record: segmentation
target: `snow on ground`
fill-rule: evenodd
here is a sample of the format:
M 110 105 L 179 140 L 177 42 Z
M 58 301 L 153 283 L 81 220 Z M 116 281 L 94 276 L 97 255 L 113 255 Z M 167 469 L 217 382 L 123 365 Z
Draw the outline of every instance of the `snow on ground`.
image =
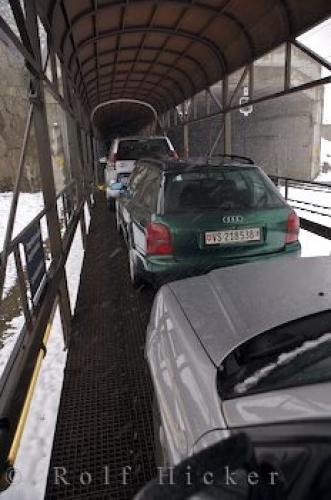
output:
M 86 228 L 87 232 L 89 230 L 90 222 L 91 218 L 89 210 L 88 205 L 89 204 L 85 203 L 84 208 L 84 213 L 86 224 Z
M 326 183 L 330 183 L 330 190 L 326 192 L 321 190 L 317 186 L 310 189 L 302 189 L 289 187 L 288 194 L 289 199 L 298 200 L 295 202 L 288 201 L 295 206 L 296 213 L 301 217 L 326 226 L 331 227 L 331 170 L 330 172 L 321 174 L 314 180 L 317 182 Z M 301 229 L 299 238 L 302 245 L 302 256 L 305 257 L 325 255 L 326 256 L 331 255 L 331 241 L 309 232 Z M 325 215 L 311 213 L 307 209 L 324 213 Z M 308 202 L 326 207 L 322 208 L 311 206 Z M 285 188 L 281 186 L 280 190 L 283 195 L 285 194 Z
M 44 496 L 51 451 L 62 387 L 63 377 L 67 354 L 64 348 L 60 316 L 58 308 L 55 314 L 51 332 L 47 347 L 47 354 L 43 362 L 22 438 L 18 454 L 15 463 L 16 478 L 10 488 L 1 494 L 1 500 L 42 500 Z
M 67 354 L 64 348 L 61 322 L 58 308 L 57 308 L 52 326 L 51 332 L 47 347 L 47 355 L 43 361 L 27 420 L 18 454 L 15 462 L 16 478 L 10 488 L 1 494 L 1 500 L 42 500 L 44 496 L 56 422 L 62 387 L 63 377 Z M 70 300 L 72 312 L 75 308 L 80 279 L 80 274 L 84 253 L 83 249 L 81 228 L 78 226 L 68 258 L 66 267 Z M 1 372 L 15 344 L 18 335 L 23 325 L 23 316 L 13 319 L 6 333 L 5 347 L 0 350 L 0 372 Z M 22 213 L 19 211 L 19 224 L 15 229 L 15 235 L 41 210 L 36 196 L 34 210 L 29 211 L 29 220 L 24 223 Z M 89 228 L 90 214 L 86 206 L 85 211 L 86 224 Z M 2 200 L 0 195 L 0 209 L 4 214 L 6 205 L 2 206 Z M 0 235 L 5 229 L 3 224 L 0 228 Z M 27 197 L 28 205 L 30 207 L 31 198 Z M 6 213 L 8 217 L 9 210 Z
M 18 201 L 17 211 L 13 231 L 13 238 L 28 225 L 31 221 L 44 208 L 42 193 L 20 193 Z M 7 328 L 3 340 L 5 345 L 0 350 L 0 376 L 13 349 L 24 322 L 23 312 L 19 311 L 17 316 L 12 319 Z M 0 193 L 0 252 L 3 248 L 3 246 L 13 193 Z M 3 298 L 7 297 L 9 293 L 13 288 L 17 280 L 17 276 L 15 262 L 12 253 L 8 259 L 4 287 Z
M 44 206 L 42 192 L 36 193 L 20 193 L 19 198 L 13 232 L 13 238 L 21 231 L 43 210 Z M 0 251 L 2 251 L 4 242 L 6 229 L 10 210 L 11 203 L 13 196 L 13 192 L 9 192 L 5 193 L 0 193 Z M 8 262 L 7 266 L 6 279 L 4 290 L 4 297 L 16 281 L 16 273 L 14 261 L 12 257 Z
M 301 243 L 302 247 L 301 253 L 302 257 L 325 256 L 331 256 L 331 240 L 326 239 L 302 229 L 300 231 L 299 239 Z
M 315 182 L 326 183 L 331 183 L 331 169 L 329 172 L 325 173 L 321 173 L 315 180 Z M 330 143 L 331 145 L 331 140 Z
M 83 254 L 84 252 L 82 238 L 81 226 L 79 225 L 76 231 L 71 249 L 70 250 L 66 264 L 67 279 L 72 315 L 75 309 L 78 291 L 79 287 L 82 262 Z
M 22 313 L 20 315 L 12 319 L 7 328 L 4 336 L 1 340 L 3 341 L 3 346 L 0 350 L 0 378 L 2 374 L 7 362 L 14 347 L 20 332 L 24 324 L 24 317 Z
M 289 187 L 288 192 L 288 202 L 295 207 L 295 209 L 299 216 L 326 226 L 331 227 L 331 185 L 330 190 L 324 191 L 318 188 L 305 189 Z M 283 196 L 285 195 L 285 188 L 281 186 L 280 190 Z M 309 212 L 319 212 L 318 214 Z M 313 205 L 319 205 L 318 207 Z

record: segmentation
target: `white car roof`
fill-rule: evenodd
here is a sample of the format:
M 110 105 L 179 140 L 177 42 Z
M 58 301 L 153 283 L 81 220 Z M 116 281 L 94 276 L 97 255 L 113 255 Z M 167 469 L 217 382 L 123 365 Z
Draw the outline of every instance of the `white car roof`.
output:
M 159 136 L 134 136 L 120 137 L 116 139 L 119 141 L 121 141 L 126 140 L 124 141 L 131 140 L 145 140 L 164 139 L 168 139 L 168 137 L 166 136 L 161 135 Z
M 234 348 L 256 335 L 293 320 L 316 313 L 331 309 L 331 257 L 300 258 L 296 257 L 282 257 L 219 269 L 202 276 L 173 282 L 168 284 L 175 295 L 188 320 L 197 334 L 213 362 L 218 366 Z

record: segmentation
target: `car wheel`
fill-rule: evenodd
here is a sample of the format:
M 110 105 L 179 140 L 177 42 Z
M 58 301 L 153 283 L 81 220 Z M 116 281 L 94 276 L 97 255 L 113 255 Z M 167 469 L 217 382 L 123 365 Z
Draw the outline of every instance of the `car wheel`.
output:
M 153 419 L 154 441 L 154 451 L 155 463 L 156 467 L 167 467 L 167 462 L 166 455 L 163 448 L 161 438 L 161 433 L 163 433 L 163 430 L 159 411 L 155 395 L 153 397 Z
M 133 250 L 132 249 L 130 244 L 129 249 L 129 256 L 128 254 L 129 262 L 129 269 L 130 279 L 132 284 L 135 288 L 141 285 L 142 281 L 141 275 L 140 275 L 138 267 L 138 263 Z
M 114 199 L 112 198 L 107 198 L 107 207 L 112 213 L 114 210 L 115 206 Z

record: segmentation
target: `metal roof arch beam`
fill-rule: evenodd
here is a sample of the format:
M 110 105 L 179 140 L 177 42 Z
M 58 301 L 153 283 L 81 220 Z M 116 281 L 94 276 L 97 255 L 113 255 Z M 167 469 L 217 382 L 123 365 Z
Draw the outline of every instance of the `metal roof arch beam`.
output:
M 121 99 L 111 99 L 98 104 L 93 109 L 90 115 L 90 121 L 92 125 L 93 123 L 94 117 L 96 112 L 100 109 L 104 107 L 110 106 L 116 104 L 121 104 L 126 103 L 145 107 L 151 111 L 154 116 L 155 121 L 159 124 L 159 125 L 162 130 L 161 124 L 159 120 L 158 114 L 156 110 L 152 105 L 147 102 L 135 99 L 129 99 L 123 98 Z
M 118 93 L 114 93 L 113 99 L 121 99 L 125 98 L 130 99 L 137 99 L 145 101 L 152 105 L 152 106 L 161 110 L 160 101 L 155 99 L 151 100 L 148 91 L 134 91 L 134 93 L 130 92 L 127 92 L 124 97 L 122 94 Z M 105 91 L 101 92 L 100 93 L 100 97 L 102 100 L 102 102 L 108 100 L 109 92 Z M 98 94 L 94 93 L 91 99 L 91 101 L 95 102 L 95 106 L 99 104 L 98 99 Z
M 168 103 L 164 104 L 166 101 L 167 96 L 158 93 L 156 97 L 155 93 L 151 98 L 149 91 L 148 90 L 130 89 L 123 93 L 122 91 L 116 89 L 112 95 L 112 99 L 121 99 L 125 98 L 138 99 L 148 102 L 155 107 L 158 111 L 160 113 L 172 106 Z M 109 91 L 100 89 L 99 95 L 96 91 L 90 97 L 91 101 L 96 105 L 105 100 L 108 100 L 109 96 Z
M 195 2 L 191 0 L 167 0 L 167 3 L 177 4 L 181 6 L 195 7 L 214 16 L 219 15 L 219 9 L 210 5 L 207 5 L 200 2 Z M 93 8 L 89 8 L 73 17 L 70 30 L 65 32 L 64 33 L 61 39 L 60 44 L 61 51 L 63 51 L 66 40 L 75 26 L 77 24 L 82 20 L 94 15 L 95 11 Z M 124 7 L 128 6 L 128 0 L 120 0 L 111 3 L 111 4 L 98 5 L 98 12 L 102 12 L 102 10 L 110 9 L 108 7 Z M 143 3 L 150 3 L 156 5 L 156 6 L 161 3 L 160 0 L 134 0 L 134 4 Z M 59 1 L 55 0 L 53 10 Z
M 183 76 L 190 86 L 193 93 L 197 92 L 196 88 L 186 72 L 179 67 L 175 67 L 170 64 L 159 62 L 154 65 L 157 66 L 164 67 L 168 69 L 169 68 L 179 73 Z M 99 78 L 100 80 L 106 76 L 105 74 L 100 74 L 89 80 L 85 80 L 86 86 L 87 88 L 91 81 L 95 82 Z M 115 66 L 115 64 L 105 64 L 99 66 L 99 69 L 107 68 L 111 68 Z M 91 74 L 95 73 L 95 69 L 89 71 L 84 75 L 84 79 Z M 115 72 L 111 71 L 107 73 L 107 77 L 111 77 Z M 147 64 L 151 61 L 145 60 L 141 60 L 138 62 Z M 125 63 L 131 64 L 135 61 L 131 59 L 132 60 L 126 60 Z M 166 77 L 168 79 L 175 82 L 176 80 L 173 78 Z M 117 70 L 114 74 L 120 74 Z M 132 73 L 131 71 L 125 72 L 128 74 Z M 140 71 L 134 71 L 133 73 L 136 73 Z M 159 76 L 161 74 L 155 73 Z M 182 92 L 185 98 L 183 91 Z
M 99 33 L 98 37 L 89 37 L 79 43 L 76 47 L 76 51 L 71 54 L 68 64 L 69 70 L 71 70 L 73 59 L 82 49 L 98 40 L 114 37 L 120 35 L 140 33 L 157 33 L 176 36 L 184 38 L 200 44 L 208 48 L 218 62 L 222 70 L 222 74 L 226 74 L 227 70 L 227 64 L 223 55 L 217 45 L 209 39 L 203 36 L 196 35 L 193 33 L 183 30 L 177 30 L 175 31 L 170 28 L 159 26 L 147 28 L 144 26 L 138 26 L 122 29 L 109 30 Z
M 134 93 L 142 92 L 144 96 L 148 96 L 152 99 L 158 99 L 158 108 L 162 109 L 166 109 L 170 107 L 175 107 L 179 99 L 176 100 L 169 88 L 163 85 L 159 85 L 160 90 L 161 88 L 166 93 L 162 93 L 159 89 L 154 89 L 152 93 L 150 92 L 154 85 L 154 82 L 148 82 L 148 88 L 140 88 L 134 89 Z M 103 90 L 103 96 L 107 96 L 109 99 L 109 87 L 103 83 L 102 87 L 107 88 L 107 90 Z M 123 92 L 124 88 L 122 89 L 114 86 L 113 93 L 117 92 L 118 93 Z M 90 98 L 93 99 L 97 96 L 97 92 L 90 93 Z M 131 81 L 137 83 L 142 82 L 138 78 Z M 122 79 L 117 81 L 120 83 L 125 83 L 126 79 Z M 128 92 L 133 90 L 127 89 Z M 123 94 L 122 97 L 126 97 Z
M 254 41 L 248 30 L 243 23 L 239 20 L 237 16 L 233 15 L 232 13 L 224 12 L 223 11 L 222 16 L 227 18 L 231 20 L 237 27 L 241 32 L 245 38 L 250 51 L 251 58 L 253 59 L 255 56 L 255 46 Z
M 189 61 L 200 71 L 203 76 L 205 82 L 207 87 L 209 85 L 208 76 L 207 72 L 197 59 L 192 56 L 188 54 L 183 54 L 175 50 L 165 48 L 161 51 L 165 54 L 169 54 L 175 56 L 180 56 Z M 99 57 L 111 55 L 117 52 L 117 49 L 112 49 L 99 52 Z M 143 50 L 149 51 L 153 51 L 157 52 L 159 49 L 159 47 L 145 45 Z M 95 59 L 94 55 L 83 60 L 81 63 L 82 68 L 91 61 Z M 121 48 L 121 52 L 136 50 L 138 46 L 127 46 Z M 74 82 L 76 83 L 79 75 L 79 71 L 77 71 L 74 76 Z M 83 74 L 83 76 L 87 76 L 89 72 L 96 71 L 96 66 L 87 73 Z M 126 60 L 122 62 L 127 62 Z
M 173 95 L 170 89 L 163 84 L 162 84 L 158 86 L 163 89 L 168 95 L 167 96 L 166 102 L 171 105 L 176 106 L 177 102 L 178 104 L 178 99 Z M 109 93 L 110 84 L 106 82 L 100 84 L 100 88 L 103 87 L 107 87 Z M 157 89 L 153 89 L 153 93 L 162 97 L 163 100 L 165 96 L 164 94 L 160 94 Z M 154 82 L 148 82 L 148 85 L 151 85 L 151 88 L 153 88 Z M 122 74 L 123 76 L 127 74 L 127 72 L 119 73 L 118 71 L 117 74 Z M 134 81 L 138 83 L 138 82 L 142 80 L 135 79 L 137 80 L 132 80 Z M 111 74 L 107 74 L 109 75 L 105 75 L 107 79 L 107 77 L 111 76 Z M 127 80 L 119 80 L 124 83 Z M 138 89 L 141 90 L 145 90 L 142 88 Z M 150 93 L 150 89 L 146 89 L 149 91 Z M 170 104 L 169 101 L 169 97 L 170 99 Z M 155 75 L 159 76 L 158 74 Z

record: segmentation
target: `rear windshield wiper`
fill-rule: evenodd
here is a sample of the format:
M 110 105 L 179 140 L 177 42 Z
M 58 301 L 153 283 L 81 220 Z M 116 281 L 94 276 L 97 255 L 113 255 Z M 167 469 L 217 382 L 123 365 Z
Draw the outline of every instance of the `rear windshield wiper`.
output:
M 281 368 L 289 364 L 300 356 L 311 351 L 324 344 L 331 341 L 331 333 L 326 333 L 317 338 L 318 339 L 307 340 L 298 347 L 289 352 L 285 352 L 279 355 L 276 361 L 266 365 L 250 375 L 244 380 L 236 384 L 234 388 L 234 393 L 238 394 L 243 394 L 250 391 L 255 386 L 277 369 Z

